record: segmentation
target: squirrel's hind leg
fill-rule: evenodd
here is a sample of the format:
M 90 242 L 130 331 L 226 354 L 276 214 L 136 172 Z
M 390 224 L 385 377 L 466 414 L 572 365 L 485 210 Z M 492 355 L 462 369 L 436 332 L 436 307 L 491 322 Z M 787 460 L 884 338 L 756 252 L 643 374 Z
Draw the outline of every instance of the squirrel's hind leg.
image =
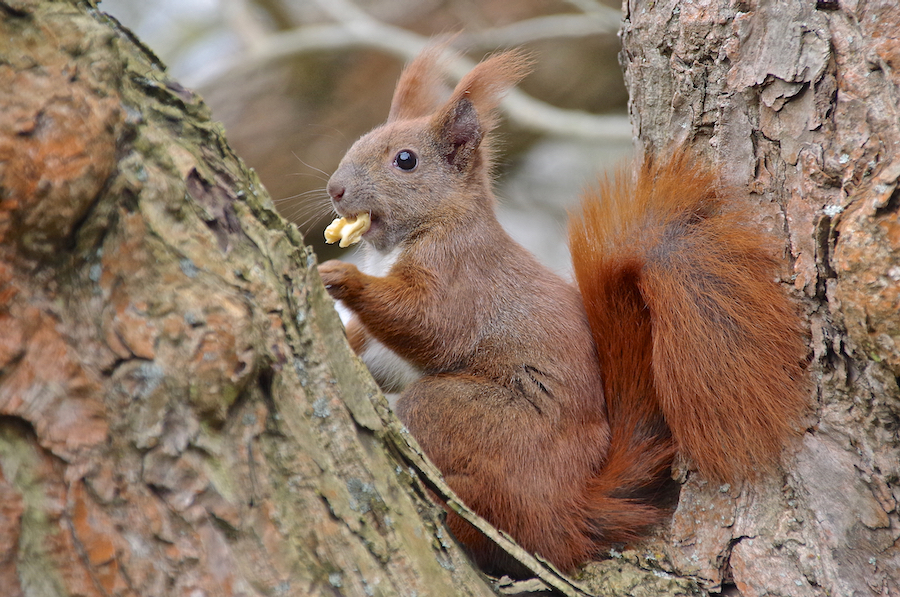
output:
M 439 374 L 426 376 L 410 386 L 400 397 L 395 410 L 426 453 L 441 471 L 450 486 L 466 505 L 495 526 L 509 534 L 528 551 L 539 554 L 563 569 L 568 569 L 592 556 L 594 546 L 583 497 L 590 464 L 584 454 L 592 443 L 596 446 L 596 462 L 602 461 L 607 437 L 606 421 L 599 418 L 593 431 L 581 421 L 579 455 L 575 456 L 567 447 L 571 439 L 559 417 L 535 406 L 527 397 L 489 379 L 466 374 Z M 515 575 L 521 574 L 510 558 L 488 539 L 457 515 L 448 512 L 447 524 L 458 540 L 466 546 L 474 560 L 486 571 Z

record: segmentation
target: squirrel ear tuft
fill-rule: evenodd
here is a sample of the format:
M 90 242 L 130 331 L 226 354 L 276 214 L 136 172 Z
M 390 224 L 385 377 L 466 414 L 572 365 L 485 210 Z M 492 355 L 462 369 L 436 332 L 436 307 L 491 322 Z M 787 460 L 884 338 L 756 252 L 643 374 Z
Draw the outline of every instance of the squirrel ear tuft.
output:
M 445 42 L 429 46 L 404 68 L 398 81 L 393 97 L 387 122 L 412 119 L 429 115 L 439 108 L 448 91 L 444 81 L 442 61 L 451 40 Z
M 439 143 L 447 146 L 446 158 L 461 170 L 466 167 L 487 133 L 495 127 L 498 121 L 495 111 L 505 93 L 526 75 L 531 69 L 531 61 L 527 54 L 519 50 L 513 50 L 492 56 L 477 65 L 459 82 L 448 101 L 438 110 L 433 119 L 433 127 Z
M 474 106 L 485 134 L 497 125 L 497 118 L 494 112 L 505 94 L 532 70 L 532 61 L 528 53 L 521 50 L 511 50 L 501 53 L 492 55 L 474 67 L 466 76 L 462 78 L 454 90 L 452 95 L 440 112 L 448 112 L 454 110 L 453 106 L 464 98 Z

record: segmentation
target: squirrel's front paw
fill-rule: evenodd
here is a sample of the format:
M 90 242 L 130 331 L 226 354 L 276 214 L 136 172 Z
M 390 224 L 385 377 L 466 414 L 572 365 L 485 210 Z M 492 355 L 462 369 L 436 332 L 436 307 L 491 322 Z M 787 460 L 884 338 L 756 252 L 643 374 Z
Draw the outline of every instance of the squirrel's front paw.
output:
M 318 271 L 320 276 L 326 289 L 334 299 L 339 300 L 345 296 L 348 282 L 355 276 L 359 274 L 358 268 L 352 264 L 337 260 L 330 260 L 318 265 Z

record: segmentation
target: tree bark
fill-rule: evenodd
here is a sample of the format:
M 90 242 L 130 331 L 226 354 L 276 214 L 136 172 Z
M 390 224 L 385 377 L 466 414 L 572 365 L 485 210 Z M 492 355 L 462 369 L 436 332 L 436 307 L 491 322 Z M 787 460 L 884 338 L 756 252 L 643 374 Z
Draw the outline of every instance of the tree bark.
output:
M 0 591 L 5 597 L 67 595 L 487 595 L 490 589 L 449 538 L 414 471 L 392 446 L 404 441 L 374 383 L 348 349 L 340 323 L 316 273 L 316 261 L 296 231 L 281 220 L 255 176 L 228 148 L 222 131 L 199 98 L 172 81 L 152 53 L 89 2 L 0 2 Z
M 814 405 L 806 435 L 785 456 L 785 478 L 745 487 L 710 487 L 688 475 L 664 551 L 674 572 L 692 576 L 711 592 L 733 582 L 742 595 L 900 595 L 900 520 L 896 503 L 900 497 L 900 389 L 900 220 L 900 111 L 900 14 L 894 0 L 746 0 L 660 1 L 626 0 L 622 60 L 630 93 L 630 111 L 639 145 L 654 151 L 685 143 L 693 145 L 719 165 L 725 182 L 749 189 L 761 224 L 784 242 L 784 283 L 791 286 L 809 321 Z

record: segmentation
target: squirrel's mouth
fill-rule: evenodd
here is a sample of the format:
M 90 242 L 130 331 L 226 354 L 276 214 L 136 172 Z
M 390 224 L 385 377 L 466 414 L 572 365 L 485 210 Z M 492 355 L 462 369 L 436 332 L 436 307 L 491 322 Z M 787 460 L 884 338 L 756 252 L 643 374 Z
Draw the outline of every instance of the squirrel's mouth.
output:
M 370 211 L 362 210 L 364 211 L 355 212 L 349 217 L 358 218 L 363 214 L 367 215 L 370 223 L 367 229 L 363 234 L 364 237 L 376 224 L 380 219 L 377 215 Z
M 373 221 L 377 216 L 370 210 L 363 209 L 357 210 L 347 210 L 339 209 L 335 208 L 334 211 L 338 217 L 345 218 L 351 220 L 358 218 L 361 214 L 368 214 Z

